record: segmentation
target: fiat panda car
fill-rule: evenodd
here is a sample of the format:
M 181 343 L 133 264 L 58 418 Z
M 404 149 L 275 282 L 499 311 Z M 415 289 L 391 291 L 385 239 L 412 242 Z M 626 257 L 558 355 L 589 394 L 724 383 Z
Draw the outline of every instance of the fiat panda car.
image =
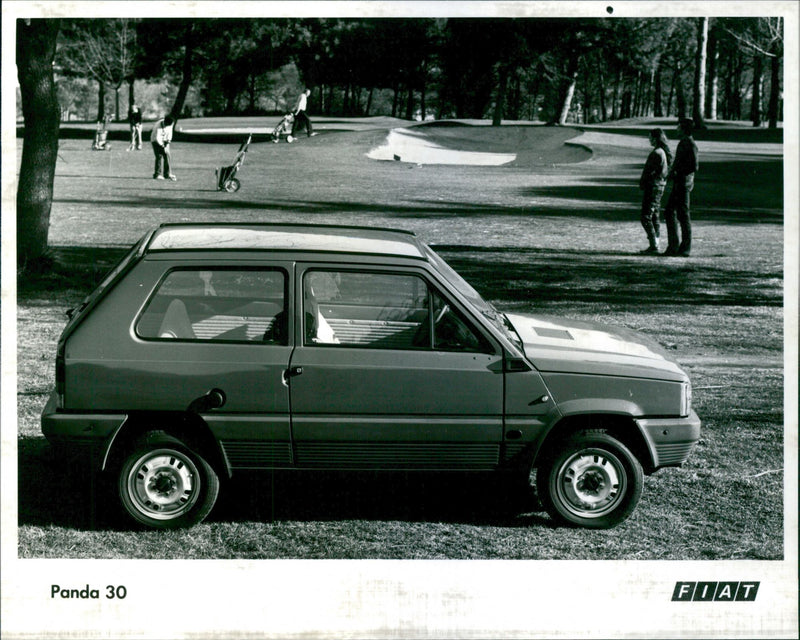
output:
M 70 316 L 57 347 L 55 389 L 42 414 L 42 431 L 57 448 L 84 448 L 98 469 L 114 477 L 121 506 L 138 523 L 157 528 L 187 526 L 205 519 L 216 502 L 221 482 L 244 470 L 358 470 L 508 472 L 534 481 L 545 509 L 560 523 L 598 528 L 614 526 L 631 514 L 641 496 L 644 474 L 685 461 L 699 437 L 700 421 L 692 409 L 689 377 L 658 346 L 637 333 L 531 315 L 500 313 L 414 234 L 397 230 L 350 227 L 254 224 L 165 224 L 146 234 Z

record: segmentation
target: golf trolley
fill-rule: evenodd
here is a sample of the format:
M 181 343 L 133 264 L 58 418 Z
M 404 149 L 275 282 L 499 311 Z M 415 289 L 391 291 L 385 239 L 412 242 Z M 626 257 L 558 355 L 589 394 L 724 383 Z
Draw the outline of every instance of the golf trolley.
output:
M 247 140 L 241 144 L 237 153 L 234 163 L 228 166 L 216 168 L 215 173 L 217 186 L 217 190 L 221 191 L 234 192 L 238 191 L 241 185 L 239 180 L 235 177 L 237 172 L 243 163 L 247 151 L 252 138 L 252 134 L 248 134 Z
M 272 142 L 277 143 L 280 141 L 281 136 L 286 136 L 291 139 L 291 132 L 294 119 L 294 115 L 291 113 L 287 113 L 272 131 L 271 136 Z

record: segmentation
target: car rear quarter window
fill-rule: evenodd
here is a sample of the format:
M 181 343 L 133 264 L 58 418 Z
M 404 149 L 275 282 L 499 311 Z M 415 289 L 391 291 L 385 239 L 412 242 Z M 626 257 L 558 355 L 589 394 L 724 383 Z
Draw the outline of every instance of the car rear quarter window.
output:
M 244 342 L 265 342 L 286 345 L 286 274 L 278 269 L 213 269 L 176 269 L 167 273 L 147 303 L 136 325 L 136 332 L 139 338 L 157 340 Z

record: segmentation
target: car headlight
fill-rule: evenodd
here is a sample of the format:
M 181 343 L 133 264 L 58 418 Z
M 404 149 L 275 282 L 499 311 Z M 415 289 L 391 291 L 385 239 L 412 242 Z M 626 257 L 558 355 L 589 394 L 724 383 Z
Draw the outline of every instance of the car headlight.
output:
M 688 380 L 682 383 L 681 398 L 681 416 L 688 416 L 691 411 L 692 393 L 692 389 L 691 384 Z

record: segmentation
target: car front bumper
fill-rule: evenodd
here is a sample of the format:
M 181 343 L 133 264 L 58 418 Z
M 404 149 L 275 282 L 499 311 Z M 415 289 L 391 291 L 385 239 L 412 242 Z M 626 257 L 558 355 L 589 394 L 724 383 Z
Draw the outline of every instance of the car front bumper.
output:
M 653 461 L 653 470 L 664 467 L 681 465 L 689 456 L 692 450 L 699 440 L 700 435 L 701 421 L 694 411 L 691 411 L 690 416 L 678 418 L 637 419 L 638 424 L 647 441 Z

